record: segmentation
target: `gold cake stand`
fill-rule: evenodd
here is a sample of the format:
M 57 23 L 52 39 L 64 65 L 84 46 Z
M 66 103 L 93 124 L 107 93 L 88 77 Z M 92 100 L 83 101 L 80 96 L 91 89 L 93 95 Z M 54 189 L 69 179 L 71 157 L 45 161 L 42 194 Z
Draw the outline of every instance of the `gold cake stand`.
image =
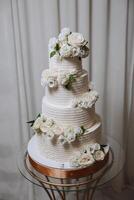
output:
M 92 167 L 88 167 L 77 169 L 67 169 L 61 170 L 63 169 L 54 168 L 46 166 L 42 166 L 34 161 L 28 154 L 27 152 L 20 152 L 17 157 L 17 162 L 18 168 L 21 174 L 28 180 L 34 184 L 44 189 L 50 200 L 55 200 L 59 199 L 63 200 L 67 200 L 70 195 L 73 195 L 73 200 L 92 200 L 95 192 L 97 188 L 101 188 L 119 174 L 123 167 L 124 163 L 124 152 L 118 142 L 111 138 L 108 138 L 108 142 L 111 147 L 109 153 L 106 157 L 104 161 L 97 164 Z

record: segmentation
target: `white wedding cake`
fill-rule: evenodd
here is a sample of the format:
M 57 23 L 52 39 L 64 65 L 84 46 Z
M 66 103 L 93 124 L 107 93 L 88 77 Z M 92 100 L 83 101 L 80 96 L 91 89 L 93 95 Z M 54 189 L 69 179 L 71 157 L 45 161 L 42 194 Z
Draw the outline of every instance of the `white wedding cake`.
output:
M 58 38 L 51 38 L 48 45 L 49 51 L 49 69 L 45 69 L 42 73 L 41 78 L 41 84 L 45 89 L 45 95 L 42 100 L 42 113 L 34 121 L 30 122 L 35 134 L 30 141 L 28 145 L 28 152 L 32 159 L 41 164 L 59 168 L 75 168 L 89 166 L 98 161 L 103 160 L 108 152 L 109 147 L 100 144 L 101 138 L 101 120 L 99 116 L 95 111 L 95 104 L 99 96 L 97 92 L 92 87 L 92 85 L 88 79 L 88 72 L 82 68 L 82 58 L 88 57 L 89 51 L 87 46 L 88 42 L 84 38 L 82 34 L 74 32 L 71 32 L 69 28 L 64 28 L 59 35 Z

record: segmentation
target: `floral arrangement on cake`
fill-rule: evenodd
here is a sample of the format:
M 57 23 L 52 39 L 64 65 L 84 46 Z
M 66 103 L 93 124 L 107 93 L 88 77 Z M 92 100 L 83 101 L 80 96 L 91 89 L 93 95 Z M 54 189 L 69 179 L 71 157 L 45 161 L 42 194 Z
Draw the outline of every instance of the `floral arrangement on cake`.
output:
M 67 127 L 63 129 L 57 125 L 57 123 L 52 119 L 50 119 L 46 117 L 42 114 L 41 115 L 39 114 L 36 119 L 28 122 L 29 123 L 30 123 L 32 128 L 36 134 L 40 135 L 43 134 L 47 136 L 47 138 L 48 138 L 52 140 L 55 136 L 55 140 L 57 138 L 58 143 L 63 144 L 61 145 L 69 144 L 73 142 L 86 132 L 86 130 L 83 126 L 79 127 Z
M 87 47 L 87 43 L 88 43 L 85 39 L 81 33 L 73 32 L 71 32 L 69 28 L 63 28 L 58 36 L 58 38 L 54 37 L 49 40 L 49 44 L 48 46 L 49 52 L 49 56 L 50 58 L 54 56 L 55 56 L 62 59 L 62 58 L 75 57 L 84 58 L 88 56 L 89 54 L 89 48 Z
M 89 166 L 98 161 L 100 161 L 104 160 L 105 157 L 109 150 L 109 145 L 101 145 L 97 143 L 94 143 L 90 144 L 86 146 L 78 153 L 76 154 L 78 155 L 73 156 L 71 160 L 71 166 L 74 167 L 82 167 Z
M 78 78 L 78 74 L 77 70 L 73 70 L 73 69 L 67 72 L 60 72 L 48 69 L 47 69 L 43 71 L 41 77 L 41 85 L 44 87 L 48 86 L 50 88 L 56 88 L 59 86 L 57 85 L 62 85 L 64 87 L 68 89 L 70 89 L 73 83 L 74 81 L 75 83 L 77 76 Z
M 85 133 L 86 129 L 82 126 L 80 127 L 70 127 L 66 128 L 62 134 L 60 135 L 58 139 L 59 143 L 64 144 L 62 145 L 69 143 L 69 144 L 73 142 L 78 138 Z
M 90 91 L 83 94 L 77 97 L 72 100 L 72 106 L 75 107 L 86 108 L 90 108 L 95 104 L 99 97 L 98 93 L 96 93 L 98 92 L 94 90 L 90 90 Z

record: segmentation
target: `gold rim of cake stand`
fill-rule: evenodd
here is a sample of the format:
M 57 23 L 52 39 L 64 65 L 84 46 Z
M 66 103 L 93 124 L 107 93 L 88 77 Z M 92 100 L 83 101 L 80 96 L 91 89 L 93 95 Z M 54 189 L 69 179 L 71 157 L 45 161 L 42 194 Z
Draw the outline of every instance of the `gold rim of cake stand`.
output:
M 66 169 L 56 168 L 44 165 L 41 164 L 31 158 L 29 154 L 28 153 L 28 158 L 30 163 L 35 170 L 44 175 L 47 176 L 55 178 L 64 178 L 62 179 L 71 178 L 79 178 L 83 177 L 96 173 L 100 170 L 105 166 L 109 159 L 109 153 L 107 153 L 107 154 L 104 159 L 105 160 L 99 161 L 98 161 L 92 165 L 84 168 L 72 169 Z

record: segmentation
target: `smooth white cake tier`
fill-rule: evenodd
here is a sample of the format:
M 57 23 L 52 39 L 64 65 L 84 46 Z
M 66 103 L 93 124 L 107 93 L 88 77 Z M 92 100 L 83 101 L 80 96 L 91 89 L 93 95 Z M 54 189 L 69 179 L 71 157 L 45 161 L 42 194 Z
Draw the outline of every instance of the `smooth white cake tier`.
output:
M 69 107 L 71 104 L 72 99 L 73 99 L 78 96 L 81 95 L 89 90 L 88 74 L 87 73 L 84 69 L 82 73 L 76 80 L 72 85 L 71 89 L 69 90 L 64 87 L 65 86 L 60 85 L 56 88 L 52 88 L 48 87 L 45 88 L 46 100 L 50 103 L 55 105 L 55 106 L 57 105 Z
M 101 123 L 99 118 L 98 116 L 98 121 L 90 128 L 89 133 L 86 134 L 82 136 L 78 139 L 72 143 L 70 144 L 63 145 L 59 143 L 58 142 L 57 138 L 55 138 L 52 140 L 48 139 L 46 135 L 37 135 L 37 133 L 34 137 L 34 141 L 36 144 L 36 148 L 38 149 L 39 155 L 43 157 L 47 162 L 47 165 L 50 165 L 56 167 L 63 167 L 63 165 L 67 167 L 69 167 L 71 158 L 77 153 L 84 148 L 84 146 L 89 144 L 92 143 L 96 143 L 96 142 L 100 143 L 101 139 Z M 31 150 L 32 152 L 34 148 L 34 147 Z M 30 148 L 29 151 L 30 152 Z
M 47 118 L 51 118 L 52 119 L 59 125 L 64 127 L 68 126 L 72 126 L 76 127 L 85 126 L 83 127 L 88 128 L 90 127 L 96 123 L 96 120 L 95 107 L 90 108 L 86 109 L 77 107 L 78 108 L 69 108 L 65 107 L 55 106 L 47 102 L 45 97 L 44 96 L 42 103 L 42 112 Z
M 64 59 L 56 58 L 55 56 L 49 59 L 49 68 L 53 70 L 57 70 L 56 71 L 60 69 L 63 70 L 69 70 L 74 69 L 80 71 L 82 70 L 82 62 L 78 57 L 72 58 L 62 58 Z

